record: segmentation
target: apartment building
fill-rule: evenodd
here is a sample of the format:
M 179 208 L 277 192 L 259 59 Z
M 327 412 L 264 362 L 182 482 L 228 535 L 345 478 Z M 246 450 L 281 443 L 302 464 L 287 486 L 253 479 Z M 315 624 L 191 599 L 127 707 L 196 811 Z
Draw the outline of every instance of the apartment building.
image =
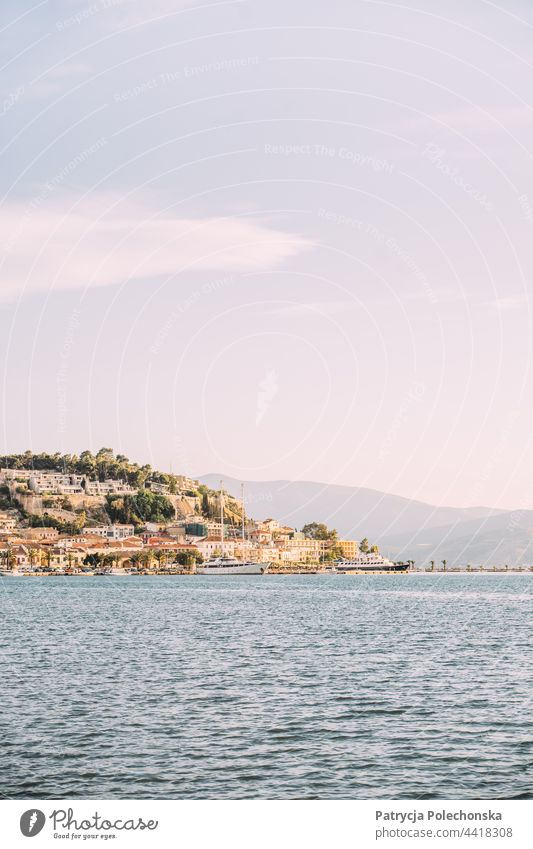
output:
M 0 471 L 0 479 L 5 483 L 17 481 L 28 481 L 30 477 L 34 474 L 33 470 L 3 468 Z
M 37 494 L 79 494 L 83 493 L 83 476 L 67 474 L 53 471 L 44 471 L 42 472 L 33 472 L 28 479 L 28 488 Z
M 355 557 L 359 554 L 359 542 L 354 540 L 338 540 L 337 545 L 341 548 L 342 552 L 342 556 L 347 559 L 351 559 Z
M 170 489 L 169 485 L 161 482 L 155 481 L 146 481 L 144 487 L 153 493 L 156 494 L 166 495 L 170 494 Z
M 196 491 L 200 484 L 198 480 L 195 480 L 183 475 L 177 475 L 176 478 L 177 489 L 182 492 L 185 491 Z
M 294 532 L 292 537 L 285 542 L 282 549 L 282 559 L 297 562 L 318 561 L 323 552 L 324 543 L 322 541 L 306 538 L 302 532 Z
M 50 527 L 34 527 L 21 531 L 21 536 L 28 540 L 37 541 L 53 541 L 57 540 L 59 533 L 57 529 Z
M 115 540 L 123 540 L 134 535 L 135 529 L 135 525 L 125 524 L 114 524 L 110 525 L 107 525 L 95 527 L 88 527 L 82 531 L 83 535 L 98 536 L 106 539 Z
M 108 479 L 104 481 L 85 481 L 85 491 L 87 495 L 96 496 L 119 495 L 132 495 L 136 494 L 137 490 L 128 484 L 118 480 Z

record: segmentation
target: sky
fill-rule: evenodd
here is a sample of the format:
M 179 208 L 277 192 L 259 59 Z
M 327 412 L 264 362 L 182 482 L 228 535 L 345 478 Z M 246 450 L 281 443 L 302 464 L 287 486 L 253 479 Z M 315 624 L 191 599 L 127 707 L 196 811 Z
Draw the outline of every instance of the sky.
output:
M 109 446 L 139 462 L 194 476 L 212 472 L 247 480 L 291 479 L 364 486 L 440 505 L 533 508 L 533 395 L 531 291 L 533 256 L 533 5 L 527 2 L 417 0 L 407 3 L 340 0 L 336 3 L 266 0 L 4 0 L 0 10 L 2 44 L 0 87 L 0 358 L 2 400 L 1 451 L 79 451 Z

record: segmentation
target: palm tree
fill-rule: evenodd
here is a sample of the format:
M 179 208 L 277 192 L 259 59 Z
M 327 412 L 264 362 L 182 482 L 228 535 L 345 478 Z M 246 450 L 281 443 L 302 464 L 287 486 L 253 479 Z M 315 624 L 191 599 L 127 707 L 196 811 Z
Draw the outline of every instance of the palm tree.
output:
M 142 556 L 143 552 L 136 551 L 131 555 L 130 560 L 132 567 L 138 569 L 141 565 L 143 561 L 142 560 Z
M 99 552 L 95 552 L 87 555 L 84 559 L 84 565 L 91 566 L 93 569 L 99 566 L 102 560 L 102 556 Z
M 433 560 L 430 561 L 431 571 L 434 571 L 435 565 L 435 561 Z
M 112 554 L 105 554 L 102 559 L 102 564 L 105 568 L 109 568 L 113 565 L 114 557 Z
M 167 552 L 158 548 L 153 554 L 157 562 L 159 571 L 161 568 L 163 563 L 166 562 L 167 556 Z
M 1 552 L 1 557 L 7 570 L 12 570 L 14 565 L 15 559 L 14 555 L 10 546 L 9 546 Z
M 154 556 L 152 550 L 148 549 L 141 552 L 140 555 L 140 562 L 148 569 Z
M 447 560 L 445 558 L 443 561 L 442 559 L 443 571 L 446 571 L 447 564 Z
M 365 538 L 360 542 L 359 547 L 361 552 L 364 553 L 368 553 L 370 546 L 367 538 Z

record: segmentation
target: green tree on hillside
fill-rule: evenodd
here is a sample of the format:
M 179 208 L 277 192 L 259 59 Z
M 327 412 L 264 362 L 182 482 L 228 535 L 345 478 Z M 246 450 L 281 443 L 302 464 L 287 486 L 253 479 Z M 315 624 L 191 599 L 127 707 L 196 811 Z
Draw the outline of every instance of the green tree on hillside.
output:
M 306 538 L 318 540 L 332 541 L 337 539 L 337 531 L 334 529 L 328 529 L 324 523 L 311 522 L 303 526 L 302 532 Z
M 175 513 L 173 504 L 169 499 L 162 495 L 152 493 L 150 490 L 140 490 L 136 495 L 118 496 L 106 496 L 106 509 L 112 523 L 131 524 L 139 527 L 147 522 L 167 522 L 174 518 Z

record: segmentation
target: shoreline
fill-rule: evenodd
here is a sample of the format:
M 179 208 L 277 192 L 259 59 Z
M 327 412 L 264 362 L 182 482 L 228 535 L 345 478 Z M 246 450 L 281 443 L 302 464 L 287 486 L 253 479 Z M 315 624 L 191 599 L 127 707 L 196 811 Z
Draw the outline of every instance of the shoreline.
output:
M 59 571 L 53 572 L 0 572 L 0 578 L 56 578 L 60 577 L 75 578 L 122 578 L 155 577 L 209 577 L 221 578 L 234 577 L 290 577 L 296 575 L 310 577 L 333 577 L 390 576 L 433 576 L 437 575 L 456 576 L 533 575 L 533 568 L 529 568 L 473 570 L 415 570 L 402 572 L 386 571 L 360 571 L 352 570 L 348 572 L 308 571 L 307 570 L 286 572 L 280 571 L 267 571 L 260 575 L 231 574 L 211 575 L 200 575 L 190 571 L 172 572 L 158 571 L 134 574 L 126 572 L 116 572 L 104 574 L 98 574 L 91 572 L 79 572 L 67 573 Z

